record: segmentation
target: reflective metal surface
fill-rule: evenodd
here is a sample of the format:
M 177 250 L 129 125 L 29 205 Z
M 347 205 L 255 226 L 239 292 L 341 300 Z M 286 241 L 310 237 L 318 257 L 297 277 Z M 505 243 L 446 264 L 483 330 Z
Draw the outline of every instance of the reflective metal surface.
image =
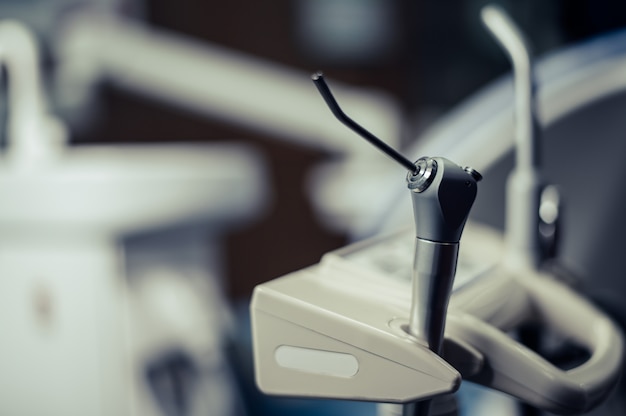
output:
M 416 242 L 414 262 L 413 292 L 409 326 L 409 332 L 413 335 L 426 341 L 430 349 L 440 354 L 445 324 L 446 312 L 455 274 L 457 261 L 459 244 L 455 243 L 451 244 L 434 242 L 417 238 Z

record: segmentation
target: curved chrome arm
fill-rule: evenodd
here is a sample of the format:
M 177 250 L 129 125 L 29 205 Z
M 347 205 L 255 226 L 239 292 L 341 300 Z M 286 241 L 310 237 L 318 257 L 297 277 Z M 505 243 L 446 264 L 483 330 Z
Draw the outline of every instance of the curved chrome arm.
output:
M 544 183 L 540 172 L 539 123 L 537 118 L 533 62 L 529 44 L 520 30 L 502 8 L 491 5 L 482 8 L 481 15 L 482 21 L 495 39 L 502 47 L 509 58 L 513 67 L 515 90 L 516 164 L 507 184 L 506 215 L 507 262 L 516 268 L 520 267 L 537 268 L 546 256 L 544 252 L 539 230 L 540 225 L 539 206 Z
M 516 155 L 518 168 L 529 168 L 538 167 L 540 163 L 538 140 L 538 122 L 536 114 L 536 89 L 531 48 L 523 33 L 507 14 L 499 6 L 489 5 L 481 9 L 481 19 L 494 38 L 499 43 L 510 59 L 514 72 L 515 94 L 516 138 L 517 144 Z

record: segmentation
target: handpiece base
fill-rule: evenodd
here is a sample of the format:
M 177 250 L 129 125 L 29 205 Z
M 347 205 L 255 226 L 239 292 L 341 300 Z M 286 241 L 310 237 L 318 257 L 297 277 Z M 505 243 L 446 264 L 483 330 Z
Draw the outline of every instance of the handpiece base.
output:
M 445 325 L 445 318 L 456 271 L 459 247 L 459 243 L 442 243 L 416 238 L 413 271 L 413 292 L 409 324 L 409 331 L 412 335 L 425 341 L 433 352 L 440 354 L 442 345 Z

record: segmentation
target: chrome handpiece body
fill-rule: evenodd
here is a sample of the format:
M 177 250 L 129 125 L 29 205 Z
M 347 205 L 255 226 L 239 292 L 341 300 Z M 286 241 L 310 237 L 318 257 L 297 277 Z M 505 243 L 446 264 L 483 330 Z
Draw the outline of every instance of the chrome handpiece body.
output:
M 413 289 L 409 328 L 411 334 L 425 341 L 430 349 L 439 355 L 441 352 L 447 307 L 455 276 L 460 237 L 477 194 L 477 183 L 481 178 L 479 173 L 470 168 L 462 168 L 443 157 L 431 158 L 424 157 L 419 159 L 415 164 L 417 171 L 408 173 L 407 178 L 408 187 L 411 191 L 416 231 L 416 237 L 413 270 Z

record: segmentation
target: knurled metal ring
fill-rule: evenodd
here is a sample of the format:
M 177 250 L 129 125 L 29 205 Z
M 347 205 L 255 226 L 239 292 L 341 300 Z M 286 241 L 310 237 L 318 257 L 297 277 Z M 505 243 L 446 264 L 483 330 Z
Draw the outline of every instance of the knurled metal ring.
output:
M 409 171 L 407 177 L 408 188 L 415 192 L 422 192 L 428 188 L 434 179 L 437 171 L 437 162 L 433 158 L 427 157 L 423 157 L 414 162 L 417 169 L 416 173 Z

